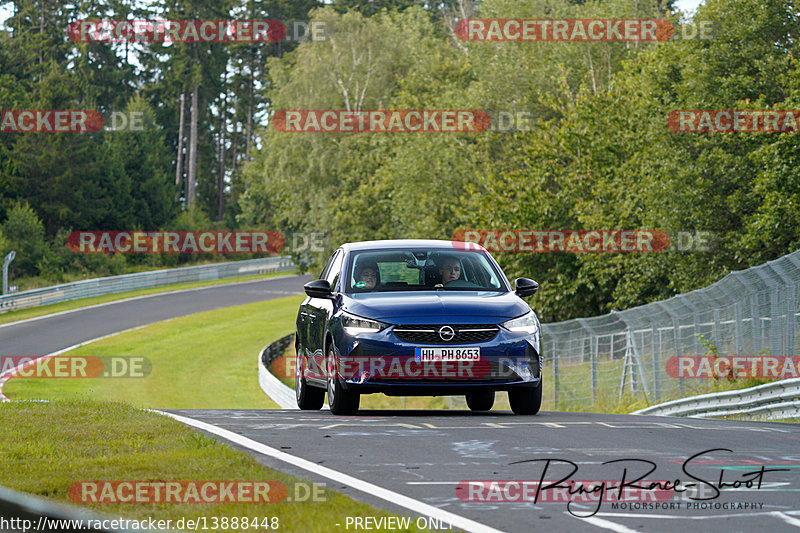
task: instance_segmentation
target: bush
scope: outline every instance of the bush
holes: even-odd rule
[[[0,226],[0,230],[6,241],[5,253],[12,249],[17,252],[16,257],[10,268],[17,276],[34,276],[40,273],[40,263],[44,262],[49,254],[49,250],[43,225],[34,211],[27,202],[16,201],[9,213],[8,219]],[[0,240],[0,246],[4,245]]]

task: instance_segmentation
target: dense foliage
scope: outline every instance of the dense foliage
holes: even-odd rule
[[[32,207],[51,242],[66,229],[160,228],[167,225],[191,202],[220,226],[328,232],[330,246],[350,240],[416,237],[450,239],[456,229],[649,229],[716,232],[711,251],[640,254],[497,254],[509,276],[528,275],[543,284],[535,303],[545,321],[590,315],[660,299],[712,283],[730,270],[755,265],[800,248],[800,144],[796,133],[672,133],[665,116],[678,109],[800,109],[800,74],[797,49],[800,9],[793,0],[706,0],[691,22],[711,22],[712,38],[651,43],[597,42],[482,43],[459,40],[453,31],[460,18],[666,18],[680,26],[671,2],[614,0],[444,2],[344,0],[322,7],[314,2],[168,0],[153,5],[150,12],[127,0],[80,2],[73,8],[46,1],[14,0],[8,33],[0,37],[0,107],[7,109],[46,108],[141,109],[152,119],[149,133],[100,132],[80,135],[0,134],[0,220]],[[325,39],[255,45],[137,45],[70,42],[62,31],[69,21],[112,12],[140,18],[225,18],[309,19],[325,24]],[[454,134],[284,133],[269,126],[272,111],[291,109],[484,109],[495,118],[525,112],[526,122],[513,130]],[[187,97],[199,87],[197,189],[188,203],[184,185],[175,185],[181,93]],[[0,247],[18,237],[4,235]]]

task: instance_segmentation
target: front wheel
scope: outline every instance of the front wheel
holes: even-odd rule
[[[301,410],[320,410],[324,402],[325,390],[317,387],[310,387],[302,375],[301,357],[298,353],[297,360],[295,384],[296,398],[298,406]]]
[[[542,382],[537,387],[513,389],[509,391],[509,401],[512,411],[518,415],[534,415],[538,413],[541,407],[542,395]]]
[[[345,390],[338,379],[336,370],[333,345],[328,347],[328,385],[327,389],[328,397],[328,403],[332,414],[337,415],[351,415],[357,412],[360,404],[360,393]]]
[[[490,411],[495,401],[495,392],[490,390],[491,391],[484,391],[468,393],[466,395],[466,402],[470,410],[475,411]]]

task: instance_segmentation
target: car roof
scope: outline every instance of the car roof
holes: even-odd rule
[[[450,249],[462,251],[467,250],[475,251],[480,250],[486,251],[483,247],[476,243],[466,243],[461,241],[424,239],[393,239],[389,240],[377,240],[346,243],[341,246],[345,251],[376,250],[392,250],[404,248],[423,248]]]

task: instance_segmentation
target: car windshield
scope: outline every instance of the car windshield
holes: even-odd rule
[[[506,288],[501,280],[501,275],[484,252],[468,251],[417,249],[394,251],[362,251],[353,253],[347,273],[346,293],[402,291],[433,291],[437,290],[470,291],[480,290],[487,291],[506,292]]]

